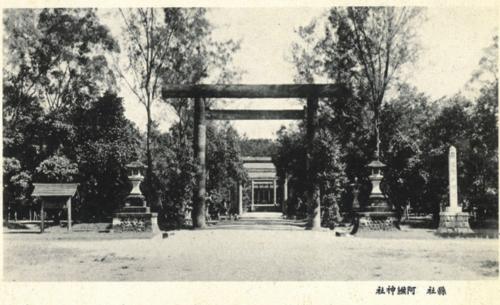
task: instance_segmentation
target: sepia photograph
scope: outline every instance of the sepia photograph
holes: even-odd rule
[[[64,7],[2,8],[3,215],[3,282],[263,282],[371,282],[371,296],[384,295],[445,297],[451,293],[446,281],[499,281],[498,209],[498,7],[434,6],[313,6],[251,7],[233,4],[226,6]]]

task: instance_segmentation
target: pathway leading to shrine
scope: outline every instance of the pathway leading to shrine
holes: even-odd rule
[[[220,221],[214,226],[208,227],[217,230],[305,230],[306,220],[296,220],[283,218],[282,213],[276,212],[249,212],[247,213],[243,213],[241,217],[237,220],[224,220]]]
[[[431,230],[417,229],[406,232],[384,232],[372,237],[337,237],[329,231],[285,230],[234,229],[183,230],[163,240],[160,234],[151,239],[103,239],[103,233],[79,234],[4,234],[4,279],[10,281],[157,281],[225,280],[244,281],[277,280],[281,281],[320,280],[460,280],[495,279],[498,275],[498,239],[448,239],[436,237]]]

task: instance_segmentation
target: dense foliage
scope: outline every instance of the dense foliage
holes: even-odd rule
[[[243,138],[240,142],[240,149],[243,156],[264,157],[273,155],[276,150],[276,142],[270,139],[251,139]]]
[[[337,168],[348,180],[334,179],[341,182],[333,190],[340,199],[340,204],[344,209],[352,203],[350,184],[356,176],[361,184],[360,201],[365,205],[371,188],[368,178],[369,173],[366,166],[373,158],[373,150],[381,152],[374,154],[387,164],[382,188],[391,204],[398,210],[408,206],[415,212],[432,213],[437,217],[442,207],[448,203],[448,151],[452,144],[458,149],[459,199],[465,210],[474,211],[484,217],[496,215],[498,208],[498,168],[497,117],[498,83],[496,69],[489,65],[496,62],[498,43],[496,36],[492,46],[487,49],[468,87],[477,89],[480,93],[477,98],[467,98],[459,94],[435,101],[397,78],[399,66],[414,59],[418,48],[411,31],[403,31],[407,27],[411,27],[411,20],[419,20],[420,11],[388,11],[383,8],[349,8],[331,10],[322,32],[318,21],[298,30],[299,40],[294,46],[292,57],[297,67],[297,82],[310,82],[325,78],[332,82],[346,86],[350,89],[339,96],[321,101],[319,125],[320,130],[328,130],[334,137],[338,147],[334,154],[342,165]],[[302,137],[303,131],[280,133],[277,158],[281,173],[288,172],[298,186],[304,183],[305,176],[298,166],[304,155]],[[390,20],[399,14],[411,14],[405,24],[395,29],[396,23]],[[381,57],[387,59],[388,75],[375,67],[385,67],[377,64]],[[394,93],[389,99],[385,93],[391,84]],[[394,41],[389,44],[380,43],[387,40],[392,32]],[[381,23],[370,22],[378,19]],[[296,190],[297,195],[303,190]]]
[[[103,220],[110,217],[123,202],[131,187],[127,177],[126,164],[140,158],[149,164],[151,183],[142,185],[153,209],[159,210],[163,206],[177,206],[176,211],[191,205],[194,167],[192,152],[192,107],[187,99],[168,99],[161,96],[160,87],[166,83],[196,83],[211,76],[217,82],[226,82],[238,75],[228,65],[239,44],[232,41],[218,42],[211,38],[212,28],[206,18],[204,9],[172,9],[133,9],[120,11],[125,33],[123,39],[129,69],[109,68],[108,60],[120,51],[119,45],[106,26],[101,23],[94,9],[6,10],[4,18],[5,32],[5,57],[3,87],[4,157],[4,209],[13,209],[31,204],[32,182],[79,182],[79,196],[74,216],[81,220]],[[209,192],[227,195],[232,182],[245,179],[239,159],[238,134],[228,126],[209,126],[207,134],[210,140],[208,166],[211,178]],[[148,117],[146,137],[126,118],[122,99],[115,94],[117,71],[146,107]],[[160,99],[171,107],[180,119],[168,132],[160,133],[151,117],[151,104]]]
[[[105,156],[110,152],[109,145],[114,145],[121,150],[128,147],[130,136],[118,136],[117,133],[138,133],[125,117],[121,99],[106,91],[115,89],[114,77],[106,58],[107,54],[118,51],[117,44],[107,28],[101,24],[94,9],[59,9],[25,10],[6,10],[4,19],[5,31],[5,50],[3,111],[4,133],[4,157],[15,160],[16,170],[6,181],[9,192],[4,199],[11,195],[16,200],[6,200],[7,204],[30,201],[31,182],[80,182],[82,186],[80,194],[83,204],[90,201],[94,203],[94,209],[86,209],[86,213],[94,216],[109,212],[105,205],[116,206],[121,198],[114,196],[122,187],[116,183],[115,176],[96,172],[111,167],[123,168],[127,156],[123,154],[119,163]],[[89,180],[89,171],[100,176],[96,181]],[[103,179],[109,179],[109,183],[103,183]]]

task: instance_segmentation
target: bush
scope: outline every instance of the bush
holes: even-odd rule
[[[64,156],[54,155],[43,161],[40,164],[36,169],[36,177],[37,181],[44,182],[51,182],[55,183],[68,182],[73,182],[78,172],[77,164],[72,162]]]

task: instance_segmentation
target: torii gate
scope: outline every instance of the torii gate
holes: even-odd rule
[[[193,211],[192,216],[194,228],[206,228],[205,210],[206,182],[206,119],[231,120],[258,120],[281,119],[304,119],[304,110],[206,110],[204,98],[307,98],[306,117],[306,141],[307,199],[307,203],[310,210],[309,221],[309,228],[314,229],[320,228],[320,198],[318,181],[316,172],[311,171],[313,143],[317,126],[317,120],[318,98],[337,96],[345,88],[332,84],[284,84],[282,85],[167,85],[163,87],[162,93],[165,98],[194,98],[195,103],[194,112],[194,154],[197,161],[196,186],[193,196]]]

